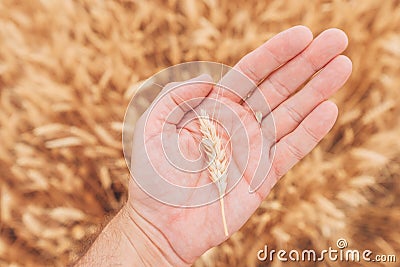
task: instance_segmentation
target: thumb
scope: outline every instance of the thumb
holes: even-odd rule
[[[213,87],[213,81],[210,75],[204,74],[195,78],[182,82],[175,82],[167,84],[160,93],[152,105],[149,116],[149,120],[154,121],[152,122],[159,121],[175,125],[179,123],[187,112],[197,107],[210,92]]]

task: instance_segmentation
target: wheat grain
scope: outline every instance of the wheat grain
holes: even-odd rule
[[[260,111],[256,111],[258,112],[255,112],[255,117],[258,123],[261,124],[262,120],[262,113]]]
[[[215,183],[218,189],[220,200],[221,211],[225,235],[228,236],[228,231],[226,221],[225,213],[223,196],[225,193],[227,185],[227,168],[228,164],[226,155],[225,150],[222,144],[220,136],[218,136],[215,124],[210,119],[206,111],[201,109],[199,118],[200,124],[200,130],[202,134],[202,140],[201,142],[208,159],[208,171],[209,171],[211,180]]]

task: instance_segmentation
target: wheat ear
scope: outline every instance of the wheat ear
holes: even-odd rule
[[[227,168],[228,164],[224,147],[223,148],[220,136],[218,136],[216,128],[215,123],[211,121],[206,111],[201,109],[199,118],[200,124],[200,131],[202,134],[202,140],[201,142],[208,159],[208,171],[209,171],[211,180],[215,183],[217,187],[219,192],[221,211],[224,230],[225,235],[228,236],[228,231],[226,221],[225,213],[223,196],[226,190],[227,184]]]

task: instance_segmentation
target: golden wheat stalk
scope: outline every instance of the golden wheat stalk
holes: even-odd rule
[[[220,200],[221,211],[224,230],[225,235],[228,236],[228,231],[226,221],[225,213],[223,196],[225,193],[227,185],[227,170],[228,162],[226,156],[225,150],[222,144],[220,136],[218,136],[215,124],[210,119],[206,111],[201,109],[199,118],[200,124],[200,131],[202,134],[202,140],[201,142],[208,159],[208,171],[209,171],[211,180],[215,183],[218,189]]]

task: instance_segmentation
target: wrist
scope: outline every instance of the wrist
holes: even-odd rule
[[[153,229],[150,224],[140,220],[127,203],[114,218],[109,223],[100,234],[85,255],[77,262],[75,266],[189,266],[179,258],[162,234],[157,232],[155,228]]]
[[[145,263],[146,266],[190,266],[190,264],[181,259],[175,251],[163,233],[139,214],[135,210],[128,202],[120,211],[120,222],[118,222],[119,227],[126,240],[128,241],[131,247],[137,254],[141,256],[141,260]]]

